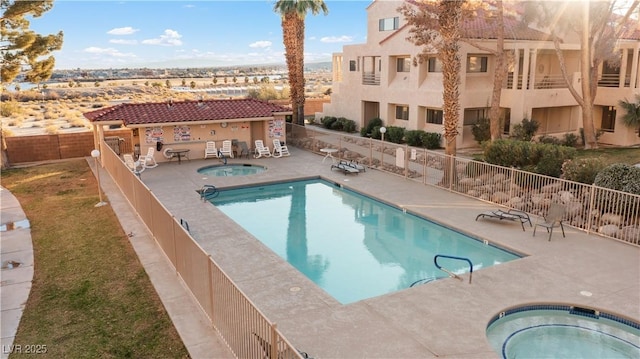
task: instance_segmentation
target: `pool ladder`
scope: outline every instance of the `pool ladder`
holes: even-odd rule
[[[445,258],[465,261],[468,262],[468,263],[470,267],[469,284],[471,284],[472,278],[473,269],[473,265],[470,259],[462,257],[452,256],[439,254],[434,256],[434,263],[437,268],[445,272],[451,277],[458,278],[456,279],[462,280],[462,278],[456,274],[444,268],[438,264],[438,258]]]
[[[219,195],[219,191],[217,189],[214,185],[203,185],[203,187],[199,190],[198,191],[200,194],[200,199],[204,201],[208,201],[209,199],[217,197]]]

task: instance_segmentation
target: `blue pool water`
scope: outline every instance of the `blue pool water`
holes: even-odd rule
[[[640,358],[640,324],[606,313],[602,313],[591,310],[584,310],[564,305],[539,305],[513,309],[492,320],[487,329],[487,337],[495,351],[504,359],[517,358],[583,358],[606,359],[624,358],[635,359]]]
[[[243,176],[256,174],[261,173],[267,169],[262,166],[246,164],[226,164],[224,165],[215,165],[203,167],[198,169],[198,173],[209,176],[225,177],[226,176]]]
[[[468,237],[460,233],[365,196],[318,179],[267,185],[220,191],[220,195],[210,200],[218,208],[341,303],[345,304],[408,288],[416,281],[426,278],[440,278],[448,276],[434,266],[434,255],[439,254],[469,258],[476,270],[516,259],[517,255]],[[438,264],[457,274],[470,272],[467,262],[448,259],[439,259]]]

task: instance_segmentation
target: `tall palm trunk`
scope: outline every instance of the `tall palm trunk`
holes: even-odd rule
[[[293,12],[286,12],[282,18],[283,41],[285,48],[285,57],[287,65],[290,90],[290,94],[293,117],[294,120],[297,124],[298,114],[297,99],[299,95],[298,92],[299,87],[298,82],[298,74],[297,47],[298,39],[297,30],[299,17],[297,13]]]
[[[496,10],[498,29],[496,45],[496,63],[492,97],[489,114],[490,122],[490,129],[491,141],[493,141],[501,138],[503,124],[500,120],[500,105],[502,85],[507,73],[507,69],[504,51],[504,25],[503,2],[500,0],[496,2],[497,12]]]
[[[292,104],[296,109],[298,113],[294,112],[294,119],[298,125],[304,125],[304,116],[305,94],[304,62],[304,45],[305,23],[303,18],[297,17],[295,28],[296,34],[296,58],[297,64],[296,71],[296,96],[294,97],[294,103]]]
[[[444,135],[445,141],[445,154],[444,175],[440,183],[441,186],[449,187],[454,183],[455,172],[453,168],[453,159],[456,154],[457,148],[457,142],[459,114],[460,109],[459,102],[459,80],[461,65],[459,54],[459,47],[461,16],[461,6],[464,1],[442,0],[439,5],[440,9],[439,25],[442,42],[440,50],[440,57],[442,62],[443,88]]]

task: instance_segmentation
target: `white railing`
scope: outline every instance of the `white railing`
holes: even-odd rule
[[[398,144],[306,126],[291,125],[288,131],[287,143],[320,154],[320,148],[333,148],[338,150],[333,154],[336,158],[357,161],[371,167],[428,185],[432,185],[481,200],[506,206],[540,216],[544,214],[551,202],[563,202],[567,209],[565,219],[566,223],[588,233],[595,233],[635,245],[640,245],[640,195],[633,194],[537,174],[458,157],[447,156],[440,152]]]

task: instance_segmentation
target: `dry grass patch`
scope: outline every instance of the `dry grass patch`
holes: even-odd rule
[[[188,354],[136,255],[110,206],[93,207],[99,200],[96,181],[85,160],[73,160],[27,168],[2,171],[2,184],[18,198],[30,222],[34,250],[35,274],[31,291],[14,343],[47,345],[47,357],[58,358],[80,357],[89,358],[185,358]]]

